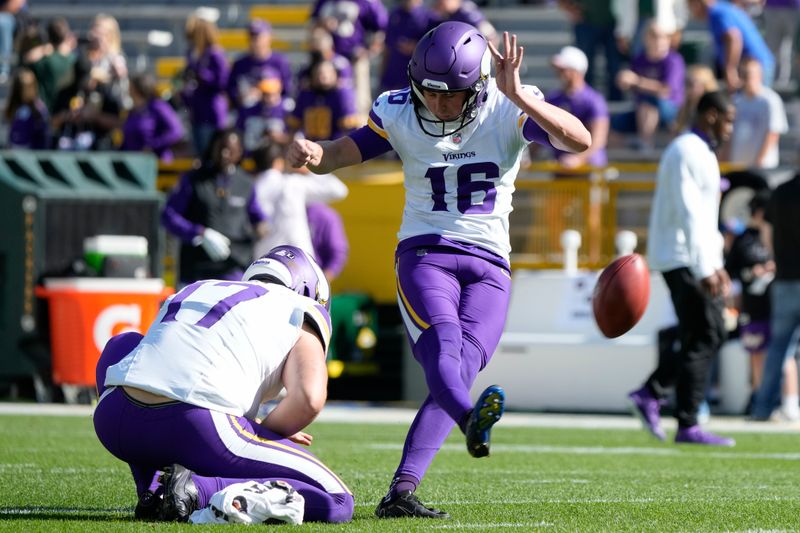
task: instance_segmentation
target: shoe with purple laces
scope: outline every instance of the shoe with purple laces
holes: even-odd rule
[[[713,446],[733,447],[736,444],[734,439],[720,436],[709,432],[703,431],[699,425],[694,425],[687,427],[679,427],[675,437],[675,443],[697,444]]]
[[[663,441],[666,439],[666,435],[661,426],[660,419],[660,410],[662,402],[654,396],[645,385],[639,389],[632,392],[628,395],[631,406],[632,413],[640,419],[644,428],[658,440]]]

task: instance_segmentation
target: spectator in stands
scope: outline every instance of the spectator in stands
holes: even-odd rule
[[[253,115],[253,109],[262,102],[263,92],[258,88],[262,80],[273,78],[277,72],[282,98],[288,98],[294,94],[292,86],[293,81],[291,67],[287,58],[282,54],[272,49],[272,29],[269,23],[259,19],[255,19],[250,22],[249,29],[249,51],[240,57],[233,63],[227,83],[228,94],[238,114]]]
[[[772,286],[771,319],[770,323],[771,337],[763,372],[761,385],[754,398],[752,416],[753,420],[768,420],[780,401],[782,370],[787,359],[796,357],[798,345],[797,331],[800,326],[800,211],[797,207],[800,203],[800,171],[793,178],[777,187],[772,194],[766,208],[766,218],[772,227],[772,246],[776,268],[775,279]],[[795,400],[794,408],[798,407]]]
[[[35,149],[46,149],[50,147],[50,135],[47,108],[39,97],[38,86],[34,73],[26,68],[19,68],[12,78],[10,91],[4,115],[6,120],[10,125],[9,129],[7,147],[12,148]]]
[[[68,75],[72,70],[75,60],[75,51],[77,42],[66,20],[60,16],[50,21],[47,28],[49,46],[41,48],[41,57],[33,58],[30,67],[35,74],[39,85],[39,93],[48,110],[52,111],[58,91],[65,83]]]
[[[279,73],[270,69],[265,69],[261,72],[263,77],[256,86],[258,100],[256,104],[240,111],[237,117],[236,127],[243,135],[243,143],[246,155],[251,152],[264,142],[265,137],[274,142],[284,143],[288,142],[288,132],[286,123],[289,101],[282,96],[282,81]]]
[[[547,95],[546,101],[567,111],[578,118],[591,133],[592,143],[591,148],[579,153],[566,152],[553,146],[552,150],[553,157],[566,169],[577,169],[586,165],[602,167],[607,164],[606,148],[609,128],[609,115],[606,102],[602,95],[587,84],[584,77],[588,66],[587,56],[579,49],[570,45],[561,49],[559,53],[552,57],[551,64],[556,69],[562,88]]]
[[[186,66],[183,76],[183,88],[181,96],[188,111],[192,130],[192,137],[195,153],[199,156],[204,154],[211,138],[217,130],[224,129],[228,123],[228,104],[225,92],[229,74],[229,67],[224,51],[218,44],[218,30],[216,24],[205,10],[199,9],[186,20],[186,36],[189,47]]]
[[[470,0],[434,0],[432,7],[434,17],[428,30],[443,22],[450,21],[463,22],[471,25],[475,27],[486,37],[488,41],[496,45],[498,44],[497,32],[493,26],[486,18],[475,3]]]
[[[130,93],[133,104],[122,127],[123,139],[121,149],[129,151],[152,151],[161,161],[168,162],[173,160],[172,147],[184,138],[184,130],[179,117],[169,104],[156,95],[156,85],[155,80],[150,74],[140,74],[133,77],[130,81]]]
[[[770,314],[771,284],[775,274],[775,265],[770,248],[771,242],[770,229],[764,215],[770,196],[769,189],[764,189],[755,193],[749,203],[751,217],[744,231],[734,239],[726,259],[726,268],[733,278],[741,283],[741,301],[739,317],[739,337],[743,346],[750,355],[752,392],[750,408],[755,394],[761,384],[765,355],[770,339]],[[787,357],[783,369],[783,402],[781,413],[786,420],[800,421],[800,408],[798,396],[798,378],[797,365],[794,357]]]
[[[733,101],[737,111],[731,140],[725,159],[748,168],[756,168],[769,169],[777,167],[779,163],[779,137],[788,131],[788,122],[782,99],[775,91],[763,85],[761,66],[759,62],[752,58],[745,58],[741,65],[742,90],[733,96]]]
[[[93,76],[109,86],[112,95],[121,103],[122,107],[126,109],[130,107],[130,98],[128,92],[128,73],[126,61],[122,51],[120,30],[117,20],[112,16],[105,14],[97,14],[94,19],[89,33],[97,37],[100,49],[100,53],[92,61]]]
[[[649,221],[647,253],[650,268],[660,272],[669,289],[677,318],[680,349],[676,363],[664,358],[641,388],[628,394],[634,411],[641,418],[644,428],[661,441],[666,440],[660,421],[660,408],[669,388],[675,386],[678,427],[675,443],[733,446],[735,441],[702,430],[698,423],[698,409],[704,398],[708,371],[713,357],[727,336],[723,318],[724,298],[730,290],[730,279],[723,267],[723,239],[718,228],[721,177],[714,149],[730,135],[736,110],[723,91],[705,94],[700,100],[692,130],[677,137],[664,150],[658,169],[656,189]]]
[[[686,69],[684,102],[679,111],[673,129],[673,133],[681,133],[693,123],[697,106],[702,95],[708,92],[712,92],[719,89],[719,85],[712,69],[707,66],[698,64],[693,64]]]
[[[630,69],[621,70],[615,82],[622,91],[630,91],[634,94],[635,110],[614,116],[611,121],[611,127],[616,131],[627,133],[636,133],[636,145],[640,150],[649,151],[654,148],[654,136],[657,128],[670,129],[673,125],[684,97],[685,65],[682,56],[670,48],[670,34],[662,29],[654,19],[646,26],[644,51],[633,58]]]
[[[14,51],[14,38],[16,26],[16,15],[20,10],[26,4],[26,0],[2,0],[0,3],[0,83],[4,83],[8,81],[13,60]]]
[[[605,56],[607,97],[609,101],[620,101],[623,95],[614,82],[622,63],[622,56],[618,48],[614,32],[616,23],[611,10],[611,0],[558,0],[558,4],[567,14],[573,26],[575,46],[585,53],[588,59],[588,64],[585,77],[588,84],[593,87],[599,87],[595,69],[595,58],[601,47]]]
[[[307,205],[307,218],[315,257],[329,282],[333,281],[342,271],[347,261],[349,253],[349,245],[343,221],[338,212],[330,206],[322,202],[315,202]]]
[[[388,17],[386,9],[380,0],[316,0],[311,16],[315,25],[327,29],[333,37],[335,51],[349,60],[353,66],[356,107],[357,112],[365,116],[369,111],[372,102],[370,74],[370,58],[381,53],[383,46]]]
[[[763,11],[764,25],[764,34],[768,45],[776,61],[776,67],[775,86],[781,88],[787,87],[792,79],[792,62],[794,54],[795,40],[800,24],[800,0],[766,0]]]
[[[306,211],[307,204],[313,202],[327,202],[344,198],[348,192],[346,185],[335,176],[331,174],[317,176],[307,171],[300,173],[287,171],[284,155],[285,146],[267,142],[255,150],[252,155],[256,172],[255,192],[258,203],[270,222],[268,230],[255,244],[254,256],[259,257],[278,244],[286,244],[298,247],[314,256],[314,251]]]
[[[113,89],[105,72],[93,67],[103,53],[97,36],[90,33],[80,48],[73,69],[72,83],[60,90],[54,104],[52,124],[57,140],[57,148],[63,150],[113,150],[114,144],[111,135],[121,124],[122,103]]]
[[[433,13],[424,5],[423,0],[398,0],[396,5],[390,12],[386,31],[385,46],[383,52],[380,82],[381,93],[388,90],[400,89],[408,86],[407,68],[416,43],[433,25]]]
[[[168,198],[161,219],[164,228],[181,241],[179,283],[186,284],[203,279],[240,280],[244,269],[252,262],[254,241],[265,234],[267,218],[256,200],[252,180],[239,166],[243,152],[240,136],[234,129],[223,129],[215,132],[203,157],[201,166],[184,174]]]
[[[349,60],[335,51],[333,41],[333,37],[327,29],[318,26],[311,29],[309,40],[309,63],[303,66],[297,71],[298,91],[310,88],[309,74],[311,65],[323,60],[332,62],[337,72],[338,87],[354,90],[353,67]]]
[[[310,87],[299,92],[295,107],[287,118],[287,123],[291,131],[299,131],[309,140],[325,140],[338,138],[362,124],[360,116],[356,113],[355,102],[352,91],[338,87],[336,70],[331,61],[322,60],[310,66]]]
[[[644,50],[644,35],[647,25],[654,20],[661,29],[670,33],[670,47],[677,50],[681,42],[682,31],[688,20],[688,12],[686,0],[612,0],[611,9],[616,22],[615,31],[618,48],[622,54],[634,58]]]
[[[26,3],[15,15],[15,26],[14,49],[17,66],[24,66],[29,67],[30,62],[29,57],[34,57],[39,53],[41,49],[47,45],[45,33],[38,18],[31,15]]]
[[[739,7],[724,1],[712,0],[688,0],[690,10],[694,19],[707,20],[715,46],[716,64],[729,92],[737,91],[742,85],[738,71],[740,63],[744,57],[752,57],[762,65],[764,84],[770,86],[773,82],[775,65],[773,56],[750,16]]]

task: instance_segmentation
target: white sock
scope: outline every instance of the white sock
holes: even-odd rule
[[[785,414],[790,415],[800,415],[800,397],[797,395],[788,395],[782,398],[782,409]]]

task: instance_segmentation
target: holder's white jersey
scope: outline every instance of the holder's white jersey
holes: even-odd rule
[[[298,339],[307,314],[322,332],[324,346],[328,345],[330,333],[330,319],[325,309],[314,301],[280,285],[249,282],[208,280],[192,283],[166,301],[156,319],[139,345],[118,363],[107,368],[106,386],[126,385],[187,403],[237,416],[255,417],[260,403],[275,397],[283,387],[281,375],[286,356]]]
[[[400,240],[419,235],[434,234],[484,248],[508,260],[510,251],[509,232],[509,214],[512,209],[512,195],[522,153],[529,142],[523,135],[523,127],[528,117],[498,89],[492,77],[487,88],[487,98],[474,121],[463,129],[445,137],[434,137],[421,130],[408,89],[383,93],[374,102],[368,123],[371,129],[389,141],[402,160],[406,195],[402,224],[398,236]],[[543,99],[537,87],[527,86],[526,90]]]

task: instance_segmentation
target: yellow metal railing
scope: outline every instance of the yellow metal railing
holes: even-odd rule
[[[311,10],[311,5],[257,5],[250,7],[249,14],[250,19],[260,19],[268,21],[272,26],[303,26],[310,20]]]

